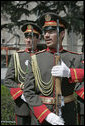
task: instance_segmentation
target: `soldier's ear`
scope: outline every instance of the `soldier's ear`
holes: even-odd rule
[[[65,30],[64,30],[60,32],[60,40],[63,41],[65,34]]]
[[[60,32],[60,44],[61,46],[65,35],[65,30],[64,30]]]
[[[64,38],[65,34],[65,30],[63,31],[61,31],[61,37]]]

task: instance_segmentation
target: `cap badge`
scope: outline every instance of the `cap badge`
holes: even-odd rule
[[[51,17],[48,13],[45,17],[45,21],[50,21],[51,19]]]
[[[32,25],[28,25],[27,27],[29,30],[32,29]]]

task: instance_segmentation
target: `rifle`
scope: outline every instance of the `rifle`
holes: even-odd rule
[[[64,106],[64,101],[61,90],[61,78],[60,77],[56,77],[55,79],[55,83],[56,95],[56,114],[60,116],[60,118],[62,114],[61,107]],[[60,48],[59,44],[60,46],[59,41],[59,19],[57,19],[57,53],[55,53],[55,60],[56,58],[55,62],[57,62],[54,64],[58,65],[62,62],[59,61],[61,60],[60,57],[59,48]]]

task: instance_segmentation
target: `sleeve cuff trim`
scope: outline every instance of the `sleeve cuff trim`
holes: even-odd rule
[[[84,91],[81,95],[82,98],[84,94]]]
[[[45,112],[47,112],[48,109],[46,109],[46,110],[42,112],[40,116],[39,115],[38,120],[40,119]]]
[[[75,76],[75,80],[78,80],[76,71],[77,70],[73,69]]]
[[[22,92],[22,90],[20,90],[15,94],[12,96],[15,97],[18,93]]]

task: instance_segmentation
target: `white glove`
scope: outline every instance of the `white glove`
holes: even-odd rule
[[[25,103],[26,101],[26,100],[24,96],[24,93],[23,95],[22,93],[21,98]]]
[[[61,64],[59,65],[53,66],[52,70],[51,71],[52,76],[63,77],[67,77],[68,79],[71,75],[70,74],[70,70],[62,60],[61,59]]]
[[[50,113],[50,115],[49,113],[45,119],[46,121],[53,125],[64,125],[64,120],[60,117],[53,113]]]

